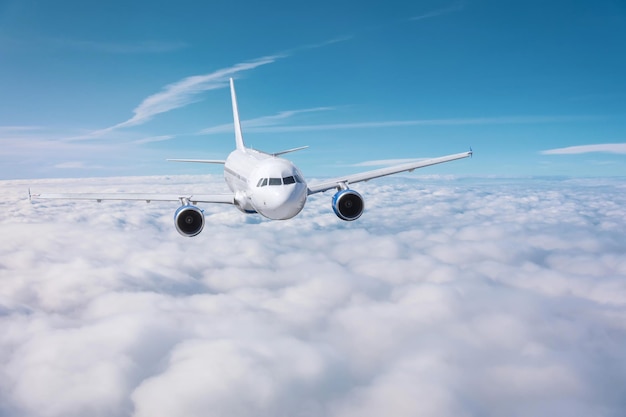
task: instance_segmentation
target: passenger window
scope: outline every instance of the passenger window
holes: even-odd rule
[[[281,185],[282,183],[281,178],[270,178],[269,180],[269,184],[270,186]]]
[[[296,182],[293,176],[288,176],[283,178],[283,184],[292,184]]]

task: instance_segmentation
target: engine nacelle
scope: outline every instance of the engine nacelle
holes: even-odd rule
[[[183,205],[176,210],[174,217],[175,226],[178,232],[183,236],[192,237],[198,235],[203,229],[205,222],[203,211],[198,207],[191,205]]]
[[[332,207],[336,215],[341,219],[347,221],[352,221],[358,219],[364,211],[364,201],[361,195],[356,191],[349,189],[345,189],[337,192],[332,199]]]

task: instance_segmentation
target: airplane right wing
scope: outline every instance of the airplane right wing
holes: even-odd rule
[[[407,171],[411,172],[416,169],[447,162],[465,158],[472,156],[473,151],[470,151],[431,159],[416,161],[364,172],[335,178],[318,183],[308,185],[308,195],[326,191],[330,189],[346,187],[350,184],[360,182]]]

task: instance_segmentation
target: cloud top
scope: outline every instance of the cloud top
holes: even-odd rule
[[[624,182],[603,179],[554,181],[481,179],[389,178],[356,186],[365,199],[367,210],[357,223],[342,222],[331,213],[330,193],[312,196],[301,215],[287,222],[268,221],[221,206],[205,206],[207,222],[204,232],[193,240],[178,236],[171,221],[176,205],[120,202],[97,203],[62,201],[28,203],[25,190],[127,192],[221,191],[224,179],[217,176],[145,177],[1,182],[0,258],[0,416],[202,416],[217,414],[236,416],[412,416],[557,415],[618,417],[626,406],[622,387],[626,386],[626,260],[626,195]]]
[[[574,146],[541,151],[541,154],[548,155],[570,155],[574,154],[599,153],[626,154],[626,143],[610,143],[606,144],[597,144]]]

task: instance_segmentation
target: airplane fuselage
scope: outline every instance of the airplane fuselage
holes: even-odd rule
[[[289,219],[297,215],[304,207],[307,197],[307,186],[299,169],[291,161],[252,149],[246,148],[242,150],[237,149],[230,153],[225,163],[224,174],[226,183],[234,194],[235,205],[242,211],[248,213],[256,212],[270,219],[277,220]]]

